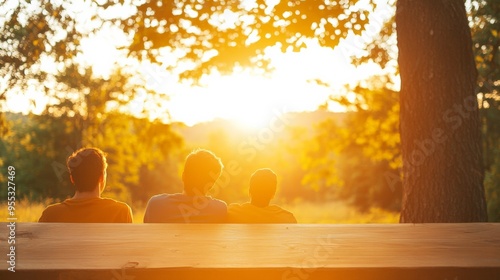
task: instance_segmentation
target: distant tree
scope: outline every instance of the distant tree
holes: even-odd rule
[[[64,65],[68,61],[73,59],[80,49],[79,43],[82,36],[81,31],[78,30],[74,16],[65,9],[65,5],[61,2],[43,0],[35,2],[31,1],[2,1],[0,8],[5,15],[0,26],[0,73],[7,85],[1,88],[0,97],[5,98],[5,92],[14,87],[19,87],[22,91],[27,86],[25,82],[32,79],[43,81],[49,73],[39,68],[41,57]]]
[[[392,83],[389,76],[375,76],[369,80],[361,82],[355,87],[346,89],[346,94],[337,94],[330,100],[346,107],[349,110],[338,119],[330,118],[315,128],[315,137],[304,149],[303,167],[306,171],[304,183],[318,189],[328,189],[340,198],[350,202],[360,210],[367,211],[374,206],[394,211],[399,211],[400,207],[401,188],[400,175],[401,160],[399,132],[399,93],[389,88]],[[347,92],[354,97],[353,99],[347,97]]]
[[[114,1],[88,1],[74,2],[70,3],[51,0],[31,1],[24,0],[20,1],[1,1],[0,6],[0,11],[5,14],[0,22],[0,74],[1,78],[0,91],[0,133],[5,135],[7,127],[3,115],[6,99],[9,95],[16,94],[21,95],[29,90],[36,90],[41,96],[45,95],[49,101],[47,112],[54,115],[85,116],[84,126],[96,121],[95,116],[102,114],[108,101],[118,102],[121,106],[132,99],[138,87],[132,88],[130,81],[132,73],[123,70],[124,65],[117,65],[114,73],[107,77],[99,77],[93,73],[91,66],[82,62],[81,55],[83,54],[81,41],[90,37],[108,22],[101,14],[110,6],[115,5]],[[33,105],[39,100],[31,100]],[[80,12],[85,9],[85,13]]]
[[[6,93],[14,89],[21,93],[26,91],[28,87],[35,81],[42,83],[50,81],[49,77],[53,75],[53,69],[41,68],[41,60],[54,63],[58,66],[55,75],[64,73],[64,66],[75,58],[80,51],[80,41],[83,37],[81,27],[79,30],[75,19],[76,15],[67,10],[64,2],[44,0],[40,1],[23,1],[2,1],[0,8],[4,16],[0,24],[0,75],[2,79],[0,86],[0,104],[6,100]],[[4,115],[0,112],[0,133],[5,134],[7,129],[4,119]]]
[[[399,66],[401,78],[401,91],[400,95],[401,111],[401,139],[403,162],[403,193],[401,222],[481,222],[487,220],[485,197],[483,186],[484,172],[482,158],[480,126],[477,102],[475,91],[476,73],[472,51],[472,42],[463,0],[443,1],[424,0],[420,1],[398,0],[397,5],[396,21],[399,53]]]
[[[131,202],[140,202],[145,203],[150,196],[157,193],[177,175],[177,166],[171,163],[177,161],[177,154],[182,145],[182,138],[172,131],[170,125],[138,118],[118,112],[106,114],[106,119],[99,124],[99,134],[94,138],[85,140],[85,146],[97,146],[106,152],[108,156],[108,175],[105,195]],[[31,114],[26,116],[19,114],[8,113],[7,118],[11,128],[9,134],[0,140],[0,152],[4,166],[13,165],[17,170],[16,181],[19,185],[30,186],[26,188],[20,188],[17,194],[20,198],[28,198],[32,200],[63,199],[72,194],[72,187],[66,165],[66,158],[79,147],[82,133],[76,130],[74,118],[64,115],[56,116],[48,114],[37,115]],[[161,175],[162,186],[143,184],[153,181],[151,177]],[[2,177],[0,183],[5,182],[6,177]],[[5,195],[0,195],[0,199],[5,199]],[[170,169],[158,169],[166,166]]]
[[[5,166],[13,166],[17,169],[16,176],[16,184],[19,186],[27,186],[16,189],[16,197],[20,198],[28,198],[34,201],[39,201],[48,198],[52,199],[59,198],[63,198],[69,195],[72,191],[69,176],[62,176],[59,174],[67,175],[65,161],[71,150],[64,149],[76,141],[73,134],[67,132],[71,129],[71,120],[64,116],[57,118],[46,115],[25,115],[8,113],[5,118],[9,123],[10,129],[8,134],[0,139],[0,153]],[[0,182],[4,183],[7,178],[0,178]],[[1,194],[0,199],[6,199],[5,195]]]
[[[500,112],[500,31],[498,25],[500,18],[500,2],[490,0],[470,1],[470,18],[474,53],[476,64],[478,71],[478,93],[482,132],[483,132],[483,151],[486,175],[485,178],[485,186],[488,209],[489,221],[500,221]]]
[[[488,214],[488,218],[490,222],[500,222],[500,148],[497,147],[492,153],[495,159],[494,161],[486,173],[485,178],[485,187],[487,202]]]

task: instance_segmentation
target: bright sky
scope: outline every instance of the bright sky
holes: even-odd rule
[[[307,49],[299,53],[283,53],[271,50],[269,55],[276,70],[268,77],[256,76],[244,71],[228,76],[212,75],[204,79],[201,86],[192,86],[180,83],[160,68],[145,64],[137,66],[147,81],[147,86],[168,95],[169,100],[163,102],[161,110],[151,113],[153,117],[164,118],[167,109],[173,121],[180,121],[190,125],[219,118],[234,120],[246,125],[255,126],[265,125],[271,116],[290,111],[313,111],[326,102],[329,96],[337,92],[346,84],[351,84],[375,74],[380,73],[380,69],[374,65],[365,66],[357,69],[351,65],[349,56],[353,53],[354,46],[360,46],[359,38],[351,37],[334,51],[328,48],[322,48],[311,42]],[[104,28],[93,38],[81,42],[84,54],[80,59],[93,66],[96,74],[107,75],[115,64],[124,58],[115,46],[126,43],[126,38],[115,30]],[[9,96],[7,105],[8,109],[18,112],[34,111],[41,112],[47,101],[36,97],[40,95],[34,87],[22,96]],[[389,16],[390,12],[387,7],[382,6],[382,12],[371,17],[376,26],[380,26],[381,21]],[[129,108],[133,112],[141,111],[147,97],[139,95]],[[307,81],[319,79],[330,84],[330,89]],[[330,110],[340,111],[344,109],[331,103]],[[37,100],[35,109],[29,98]]]
[[[249,125],[264,125],[268,119],[277,112],[283,113],[289,111],[313,111],[326,101],[330,95],[347,83],[352,83],[361,78],[365,78],[377,72],[377,68],[373,66],[357,70],[341,57],[340,53],[318,47],[313,47],[301,53],[284,54],[273,56],[276,71],[269,77],[255,76],[247,72],[238,73],[230,76],[214,76],[206,79],[203,87],[189,87],[182,85],[176,85],[175,90],[171,90],[170,99],[168,106],[172,119],[185,121],[188,125],[217,118],[225,118],[239,121]],[[313,79],[320,79],[331,84],[333,87],[327,88],[308,81]],[[342,110],[342,107],[333,107],[332,110]],[[168,82],[165,82],[164,88],[168,88]]]

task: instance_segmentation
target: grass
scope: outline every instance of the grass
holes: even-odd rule
[[[300,202],[293,204],[283,205],[283,208],[293,213],[299,223],[326,224],[335,224],[380,223],[399,223],[399,213],[391,212],[378,208],[372,208],[366,213],[361,213],[355,208],[341,202],[332,202],[319,204],[311,202]]]
[[[15,217],[17,218],[16,222],[37,222],[46,206],[53,203],[50,199],[42,203],[32,203],[27,200],[17,200],[15,203]],[[1,203],[0,217],[0,221],[5,222],[9,217],[9,211],[7,211],[7,202]]]
[[[354,208],[340,202],[323,203],[319,204],[310,202],[297,202],[281,206],[294,214],[299,223],[326,224],[342,224],[365,223],[397,223],[399,219],[399,213],[390,212],[376,208],[372,208],[368,213],[361,213]],[[27,200],[16,201],[15,214],[17,218],[17,222],[37,222],[42,212],[46,206],[53,202],[49,200],[42,203],[32,203]],[[133,207],[133,217],[134,223],[143,223],[144,208],[139,208]],[[8,217],[8,211],[1,210],[0,213],[0,221],[6,222]],[[0,206],[6,210],[8,204],[5,202]]]

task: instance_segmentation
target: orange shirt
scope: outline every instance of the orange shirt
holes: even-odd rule
[[[242,204],[232,204],[228,206],[228,215],[227,219],[228,223],[297,223],[297,222],[293,214],[287,211],[276,205],[271,205],[264,207],[259,207],[255,206],[250,203],[246,203]]]
[[[96,198],[74,199],[67,199],[63,202],[50,205],[44,210],[38,222],[51,222],[74,223],[132,223],[132,213],[131,209],[127,204],[107,198],[102,198],[94,197]]]

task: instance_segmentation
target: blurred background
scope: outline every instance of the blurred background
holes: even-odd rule
[[[401,163],[399,131],[399,82],[395,25],[395,1],[358,0],[334,1],[193,0],[187,1],[6,1],[0,3],[0,156],[0,185],[7,186],[7,167],[14,165],[18,221],[37,221],[45,206],[72,196],[73,191],[65,164],[67,157],[80,147],[95,146],[106,152],[109,159],[107,186],[103,196],[122,200],[133,207],[135,222],[141,222],[147,200],[154,194],[182,192],[181,172],[185,157],[195,148],[210,149],[223,160],[225,170],[210,195],[230,203],[247,202],[249,177],[257,168],[272,168],[278,174],[278,192],[273,202],[294,213],[300,223],[398,223],[401,198]],[[500,66],[498,25],[500,5],[497,1],[465,1],[471,29],[478,75],[477,92],[482,124],[486,195],[490,221],[500,222]],[[0,197],[6,205],[7,191],[6,186]],[[0,211],[1,220],[7,219],[7,211]]]

